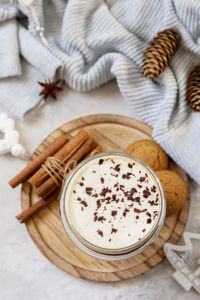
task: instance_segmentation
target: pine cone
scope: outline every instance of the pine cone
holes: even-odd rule
[[[159,32],[157,36],[150,42],[149,46],[145,52],[143,58],[143,64],[142,68],[143,70],[143,74],[145,77],[153,79],[154,78],[161,74],[167,66],[168,66],[179,47],[181,42],[181,37],[179,31],[174,28],[170,28],[160,32]]]
[[[186,92],[186,98],[189,105],[192,110],[200,112],[200,65],[197,65],[191,72],[189,75],[187,83]]]

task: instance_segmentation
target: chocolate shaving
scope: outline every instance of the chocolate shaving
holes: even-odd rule
[[[96,201],[97,207],[98,210],[101,206],[101,201],[99,200]]]
[[[112,235],[112,233],[116,233],[118,230],[114,228],[112,228],[111,233]]]
[[[90,196],[92,193],[93,188],[91,187],[86,187],[85,189],[87,194]]]
[[[103,232],[102,231],[98,229],[97,232],[102,238],[103,236]]]
[[[117,164],[114,169],[115,171],[120,172],[120,164]]]
[[[96,193],[91,196],[97,198],[98,196],[98,194]]]
[[[127,200],[129,200],[133,202],[134,202],[134,198],[131,196],[127,196]]]
[[[134,197],[134,201],[136,201],[140,206],[141,204],[140,199],[141,201],[140,197],[136,197],[135,199]]]
[[[117,178],[118,176],[118,174],[111,173],[111,177],[112,176]]]
[[[112,192],[107,186],[105,189],[104,187],[99,195],[103,196],[104,197],[105,197],[107,193],[111,193]]]
[[[138,191],[134,188],[132,188],[130,192],[132,194],[136,193]]]
[[[104,159],[100,159],[99,161],[99,165],[102,165],[104,161]]]
[[[103,184],[105,180],[103,179],[105,178],[101,177],[100,180],[102,184]]]
[[[126,173],[128,174],[124,174],[123,173],[122,178],[125,179],[129,180],[130,179],[130,175],[132,175],[132,173]]]
[[[83,200],[84,201],[79,202],[84,206],[87,207],[88,206],[87,202]]]
[[[113,194],[112,197],[112,201],[113,201],[117,202],[116,201],[117,197],[116,199],[117,195],[115,194]]]
[[[112,210],[114,211],[111,211],[111,214],[113,217],[117,215],[117,211],[116,210]]]
[[[123,215],[125,218],[127,214],[130,210],[126,208],[125,207],[123,214]]]
[[[156,205],[154,206],[158,205],[158,203],[152,200],[151,202],[149,199],[148,203],[152,206],[153,206]]]
[[[145,177],[140,177],[139,181],[142,182],[146,181],[145,180]]]
[[[151,194],[151,193],[147,187],[145,188],[147,189],[143,190],[143,196],[144,198],[148,198]]]
[[[104,216],[100,216],[99,218],[98,216],[98,221],[102,223],[104,222],[102,221],[106,221],[106,218]]]
[[[141,209],[134,208],[134,212],[138,213],[142,213],[147,211],[147,209],[139,210]]]
[[[153,216],[153,221],[158,215],[158,211],[154,211]]]

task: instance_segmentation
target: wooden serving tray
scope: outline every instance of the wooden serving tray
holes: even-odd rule
[[[54,264],[61,269],[75,276],[95,281],[111,282],[134,277],[146,272],[159,263],[164,259],[163,245],[167,242],[176,243],[182,235],[188,216],[190,204],[189,193],[188,198],[186,203],[180,213],[167,217],[157,240],[142,253],[132,258],[120,261],[114,261],[110,262],[94,258],[88,255],[75,246],[66,233],[62,224],[59,209],[59,203],[57,200],[52,203],[30,219],[26,224],[27,229],[33,241],[42,253]],[[32,158],[38,155],[47,145],[64,132],[70,136],[73,135],[82,128],[86,129],[92,137],[94,137],[104,152],[120,151],[123,152],[131,142],[146,138],[151,139],[151,128],[144,124],[131,118],[123,116],[107,114],[99,114],[80,118],[67,123],[54,131],[41,143],[35,151]],[[37,196],[33,194],[29,184],[25,183],[22,185],[21,198],[21,206],[23,210],[38,201]],[[188,182],[187,175],[178,165],[171,161],[170,165],[170,169],[175,170],[183,179],[188,187]]]

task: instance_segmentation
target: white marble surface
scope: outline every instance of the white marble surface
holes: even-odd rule
[[[25,166],[25,161],[8,156],[0,156],[0,193],[1,191],[0,203],[0,300],[62,300],[66,299],[71,300],[84,300],[88,299],[99,300],[149,300],[153,299],[172,300],[200,299],[200,296],[193,290],[188,294],[172,279],[171,275],[174,271],[167,261],[162,263],[149,272],[134,279],[129,280],[116,283],[97,283],[75,278],[65,273],[57,268],[44,257],[35,246],[29,236],[24,225],[19,224],[14,217],[20,210],[20,188],[13,190],[9,187],[7,183],[9,179]],[[28,151],[32,152],[45,136],[62,124],[80,116],[96,113],[115,113],[131,116],[129,108],[121,96],[115,83],[111,82],[103,87],[91,93],[82,94],[71,91],[66,88],[57,102],[50,101],[41,109],[30,116],[25,120],[21,122],[17,121],[17,127],[21,133],[21,141],[26,147]],[[193,181],[191,187],[192,198],[190,215],[187,230],[196,232],[200,232],[200,221],[199,217],[200,211],[200,189]],[[5,110],[0,106],[0,113]],[[197,250],[200,256],[199,246]]]

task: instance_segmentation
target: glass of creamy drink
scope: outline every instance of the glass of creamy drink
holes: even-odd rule
[[[101,153],[85,160],[78,165],[72,172],[63,185],[60,200],[60,208],[62,220],[65,229],[72,241],[81,249],[90,255],[101,259],[112,260],[120,260],[132,257],[142,251],[155,240],[161,229],[165,219],[166,207],[163,189],[158,178],[151,168],[138,159],[130,155],[122,153]]]

